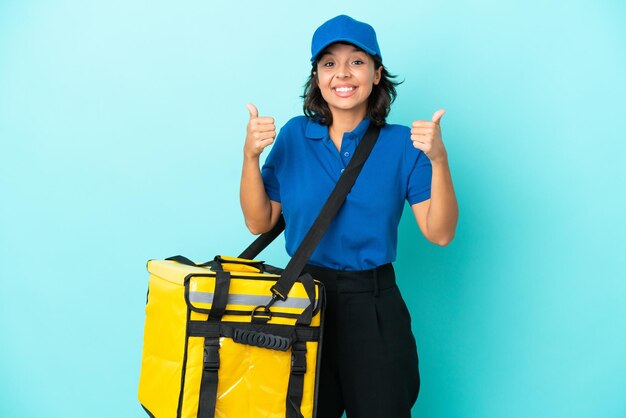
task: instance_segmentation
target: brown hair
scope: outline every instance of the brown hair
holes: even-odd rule
[[[377,85],[373,85],[372,91],[368,99],[367,115],[376,126],[383,126],[389,113],[391,105],[394,101],[397,95],[395,87],[402,83],[392,80],[397,77],[391,74],[383,67],[380,81]],[[326,51],[324,49],[317,57],[314,62],[308,79],[304,86],[304,92],[301,97],[304,99],[303,106],[304,114],[322,125],[330,126],[333,122],[332,118],[332,114],[326,102],[323,98],[320,89],[317,84],[316,68],[319,61]],[[368,54],[370,58],[374,61],[375,70],[381,67],[382,63],[378,57]]]

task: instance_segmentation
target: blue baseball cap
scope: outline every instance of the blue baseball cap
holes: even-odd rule
[[[375,32],[372,26],[366,23],[358,21],[346,15],[339,15],[323,23],[315,32],[312,39],[311,50],[311,63],[313,63],[317,57],[325,48],[334,43],[339,42],[346,42],[355,45],[371,55],[376,56],[382,61],[382,57],[380,51]]]

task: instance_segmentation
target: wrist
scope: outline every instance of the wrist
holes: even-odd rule
[[[248,153],[244,151],[244,163],[254,163],[259,164],[260,154],[254,154]]]
[[[444,156],[439,156],[438,158],[434,159],[431,160],[431,165],[434,167],[447,167],[448,165],[448,159],[447,154],[442,155]]]

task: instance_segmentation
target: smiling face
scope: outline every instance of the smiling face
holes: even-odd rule
[[[372,91],[373,85],[377,85],[381,78],[382,66],[375,70],[374,60],[372,56],[352,45],[337,43],[328,47],[322,54],[317,64],[316,74],[318,87],[334,118],[349,114],[350,118],[356,116],[364,118],[367,113],[368,99]]]

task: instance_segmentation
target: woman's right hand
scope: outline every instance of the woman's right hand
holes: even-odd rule
[[[253,104],[249,103],[245,105],[248,108],[250,115],[249,121],[247,127],[247,131],[244,148],[244,156],[247,158],[258,158],[265,148],[273,143],[276,136],[276,130],[273,117],[259,117],[257,108]]]

